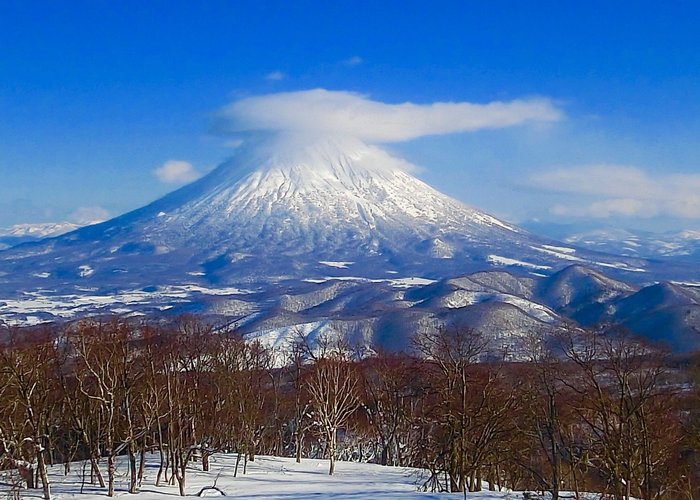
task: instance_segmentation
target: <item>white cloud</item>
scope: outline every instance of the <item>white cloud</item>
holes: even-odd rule
[[[607,218],[613,216],[625,216],[648,217],[663,215],[687,218],[700,218],[700,174],[681,174],[651,175],[636,167],[613,165],[590,165],[568,168],[561,168],[535,175],[531,179],[532,184],[549,191],[583,196],[587,201],[573,200],[565,205],[560,204],[551,208],[552,212],[557,215],[582,216],[601,218]]]
[[[369,142],[398,142],[430,135],[437,135],[513,126],[532,121],[556,121],[562,119],[562,112],[549,100],[544,98],[522,99],[505,102],[497,101],[485,104],[478,104],[466,102],[440,102],[429,104],[416,104],[412,103],[390,104],[375,101],[354,92],[315,89],[304,91],[279,93],[245,98],[226,106],[219,114],[221,131],[231,133],[255,131],[267,131],[290,132],[317,135],[345,135]]]
[[[269,81],[278,81],[282,80],[286,78],[286,74],[284,72],[280,71],[274,71],[265,75],[265,79]]]
[[[353,66],[357,66],[363,63],[365,61],[359,56],[356,55],[342,61],[344,65],[352,67]]]
[[[80,207],[75,210],[68,216],[68,220],[71,222],[82,225],[97,223],[107,220],[110,216],[109,212],[105,209],[99,206],[89,206],[87,207]]]
[[[169,160],[160,167],[154,170],[154,174],[160,182],[168,184],[179,183],[185,183],[193,181],[201,177],[201,174],[195,169],[191,163],[185,161],[175,160]]]

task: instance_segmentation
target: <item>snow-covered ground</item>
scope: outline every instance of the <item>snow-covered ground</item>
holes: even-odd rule
[[[227,496],[242,499],[273,499],[298,500],[331,498],[348,500],[361,499],[437,499],[464,498],[462,493],[434,493],[417,491],[417,484],[421,483],[421,471],[415,469],[388,467],[372,464],[348,462],[337,462],[335,475],[328,476],[328,460],[303,459],[300,465],[290,458],[258,456],[254,462],[249,462],[246,475],[241,474],[242,464],[240,465],[238,477],[234,477],[235,455],[217,455],[212,458],[210,472],[202,472],[194,466],[187,472],[187,496],[197,496],[203,488],[215,486]],[[83,463],[74,463],[70,474],[64,477],[62,465],[50,469],[52,496],[57,500],[82,499],[87,500],[106,497],[106,490],[88,484],[84,484],[84,493],[80,494],[83,475]],[[178,487],[174,485],[154,487],[154,479],[158,469],[156,457],[148,459],[139,499],[173,499],[178,497]],[[484,500],[523,499],[522,492],[483,492],[468,493],[466,498]],[[125,462],[120,462],[118,469],[118,482],[116,496],[128,497],[128,471]],[[41,489],[21,492],[23,498],[41,498]],[[211,489],[204,491],[201,496],[222,496],[217,490]],[[6,496],[8,488],[6,484],[0,482],[0,496]],[[89,480],[89,465],[84,476]]]

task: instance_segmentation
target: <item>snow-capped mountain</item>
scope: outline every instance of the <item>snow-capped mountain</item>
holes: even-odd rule
[[[18,224],[5,228],[0,228],[0,250],[22,243],[33,241],[52,236],[57,236],[74,230],[84,225],[70,222],[50,223],[30,223]],[[96,221],[92,223],[102,222]]]
[[[616,229],[598,229],[569,235],[563,240],[570,244],[601,251],[635,257],[663,259],[667,258],[680,259],[695,262],[700,262],[700,230],[688,230],[673,232],[657,233]]]
[[[26,237],[30,237],[39,239],[44,237],[60,235],[76,229],[83,225],[70,222],[50,222],[52,223],[17,224],[5,229],[0,229],[0,236]]]
[[[143,208],[117,218],[58,237],[9,250],[0,254],[0,269],[6,272],[0,285],[22,283],[22,289],[38,281],[32,278],[40,274],[42,286],[55,282],[67,285],[78,283],[105,289],[191,282],[238,284],[309,278],[330,275],[381,278],[390,270],[402,275],[442,278],[465,272],[501,266],[542,273],[576,262],[637,273],[646,264],[640,259],[623,259],[559,246],[441,194],[409,173],[412,166],[375,147],[348,139],[329,139],[300,146],[298,141],[251,146],[201,180],[183,188]]]
[[[499,332],[497,343],[512,348],[521,334],[553,329],[567,315],[607,317],[609,304],[636,291],[637,287],[605,276],[640,282],[656,280],[660,269],[654,262],[584,250],[537,236],[444,195],[412,175],[413,166],[379,148],[346,138],[302,141],[298,138],[251,144],[207,176],[147,206],[105,222],[0,252],[0,318],[10,323],[30,324],[91,314],[114,313],[129,315],[163,313],[200,312],[228,319],[250,335],[263,336],[275,344],[293,331],[317,332],[328,330],[395,347],[405,346],[410,333],[439,324],[458,322]],[[667,275],[695,279],[684,267],[663,266]]]
[[[647,259],[678,260],[693,263],[700,263],[700,229],[688,229],[677,231],[666,231],[658,232],[606,226],[598,227],[592,220],[585,223],[569,224],[560,224],[543,222],[535,220],[523,223],[523,227],[534,233],[547,236],[577,247],[612,254]]]

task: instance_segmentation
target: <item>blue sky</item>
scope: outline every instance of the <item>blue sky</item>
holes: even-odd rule
[[[23,222],[74,220],[119,214],[142,205],[179,186],[178,182],[207,171],[234,153],[229,138],[215,132],[211,118],[225,105],[252,96],[319,88],[356,93],[371,101],[391,104],[449,102],[484,103],[536,98],[545,99],[562,113],[557,121],[428,136],[386,146],[424,169],[419,175],[439,190],[516,223],[531,220],[655,229],[700,228],[700,55],[699,4],[688,2],[593,2],[391,2],[102,1],[38,2],[4,0],[0,4],[0,227]]]

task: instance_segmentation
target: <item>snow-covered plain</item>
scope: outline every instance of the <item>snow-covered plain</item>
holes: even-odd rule
[[[156,307],[160,310],[166,310],[174,305],[189,302],[197,297],[246,295],[254,292],[253,290],[230,287],[211,288],[192,284],[164,286],[152,291],[134,289],[110,294],[95,294],[93,289],[85,288],[77,289],[71,294],[58,294],[50,290],[42,290],[27,292],[15,298],[7,298],[0,296],[0,321],[5,320],[7,324],[21,326],[31,326],[60,319],[73,319],[82,316],[88,316],[92,313],[130,315],[144,315],[137,308],[148,306]],[[92,270],[86,265],[85,272],[91,274]]]
[[[238,477],[234,477],[236,456],[232,454],[226,455],[212,456],[210,472],[201,472],[196,462],[187,473],[186,496],[223,496],[244,499],[273,499],[296,500],[335,498],[348,500],[373,498],[390,499],[436,499],[465,498],[462,493],[435,493],[418,491],[418,487],[425,480],[424,473],[418,469],[382,466],[374,464],[347,462],[337,462],[336,474],[328,476],[328,461],[319,459],[303,459],[299,465],[291,458],[260,456],[248,463],[246,475],[242,474],[242,462],[239,468]],[[63,476],[63,465],[58,465],[50,468],[51,494],[57,500],[106,498],[106,490],[89,484],[89,465],[85,467],[82,462],[76,462],[67,476]],[[158,470],[157,459],[154,455],[147,459],[147,466],[138,498],[150,500],[178,498],[178,489],[176,485],[154,486],[154,480]],[[499,492],[484,491],[466,494],[466,498],[484,500],[523,499],[523,492]],[[118,479],[115,496],[128,497],[128,469],[125,461],[119,461],[117,473]],[[41,489],[20,491],[22,498],[41,498]],[[10,490],[3,481],[0,485],[0,495],[5,496]]]

